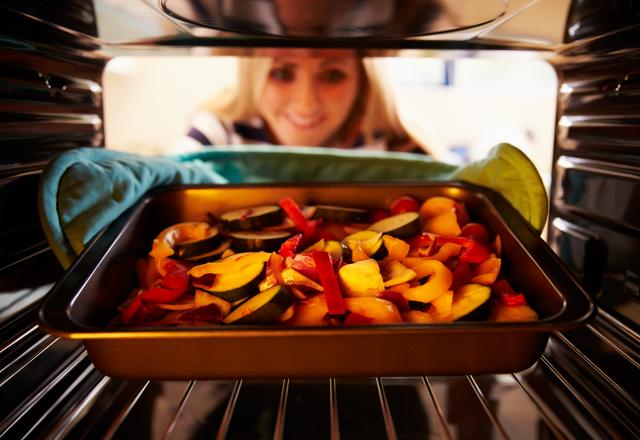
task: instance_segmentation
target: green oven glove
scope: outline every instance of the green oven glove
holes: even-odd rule
[[[542,231],[547,215],[547,198],[545,189],[535,167],[521,151],[508,144],[499,144],[491,150],[485,159],[460,167],[436,161],[426,156],[400,153],[301,147],[261,146],[217,146],[208,150],[168,157],[149,157],[96,148],[83,148],[62,153],[49,164],[42,175],[38,200],[41,220],[46,236],[60,263],[67,268],[83,249],[87,242],[152,188],[163,185],[211,183],[215,184],[234,183],[324,181],[433,181],[460,180],[490,188],[501,193],[537,231]]]

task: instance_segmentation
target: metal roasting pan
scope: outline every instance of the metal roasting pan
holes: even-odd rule
[[[149,193],[95,238],[46,297],[39,312],[39,325],[48,332],[65,338],[82,340],[95,367],[111,377],[138,379],[192,379],[448,375],[516,372],[532,366],[543,352],[550,332],[574,328],[586,322],[594,312],[593,302],[549,247],[503,197],[492,190],[458,182],[405,184],[343,183],[225,185],[187,186],[160,188]],[[472,218],[483,223],[494,233],[500,234],[503,244],[502,269],[512,283],[521,289],[540,317],[539,321],[510,323],[458,322],[443,324],[406,324],[335,328],[293,328],[276,325],[251,326],[171,327],[123,328],[108,325],[118,306],[136,285],[135,261],[149,252],[152,240],[165,226],[184,221],[206,221],[210,215],[259,204],[275,203],[282,197],[291,196],[300,204],[320,203],[368,208],[385,207],[399,195],[410,195],[422,199],[436,195],[449,196],[464,202]]]

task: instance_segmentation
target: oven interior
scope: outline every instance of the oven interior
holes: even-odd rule
[[[465,1],[272,1],[84,0],[5,2],[0,7],[0,238],[0,407],[0,437],[9,438],[349,438],[635,438],[640,430],[640,394],[637,382],[640,365],[640,216],[640,96],[640,9],[634,1],[563,0]],[[132,381],[107,378],[93,367],[82,344],[45,334],[34,322],[40,300],[63,274],[40,229],[36,200],[39,176],[49,160],[59,152],[83,146],[105,146],[103,71],[109,60],[124,56],[198,55],[215,49],[220,54],[245,56],[260,47],[342,47],[346,45],[379,57],[437,57],[463,59],[482,54],[532,57],[549,63],[557,78],[553,141],[548,152],[550,214],[545,238],[599,306],[595,319],[577,330],[552,334],[542,358],[529,370],[503,375],[438,376],[308,380]]]

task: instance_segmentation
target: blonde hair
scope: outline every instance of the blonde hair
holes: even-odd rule
[[[361,79],[357,98],[347,119],[339,131],[339,137],[344,141],[355,135],[363,135],[365,144],[372,144],[377,137],[383,135],[391,147],[395,145],[402,147],[410,143],[415,146],[415,142],[399,119],[394,99],[389,90],[382,85],[390,83],[384,77],[386,73],[373,58],[359,58],[360,62]],[[257,106],[272,64],[272,58],[258,57],[243,57],[238,59],[238,80],[235,87],[226,89],[203,105],[203,109],[212,112],[220,119],[236,121],[248,121],[261,116]]]

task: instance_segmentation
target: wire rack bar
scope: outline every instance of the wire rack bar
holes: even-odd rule
[[[80,348],[76,352],[69,357],[66,363],[57,369],[47,378],[43,381],[41,386],[34,391],[0,423],[0,439],[4,436],[8,430],[12,427],[37,404],[40,399],[44,396],[68,374],[82,361],[87,357],[86,351]]]
[[[502,425],[496,416],[491,410],[486,398],[483,393],[476,381],[471,375],[467,375],[466,377],[484,409],[487,415],[491,421],[496,431],[502,439],[508,440],[509,437],[504,429]]]
[[[273,438],[275,440],[282,440],[284,433],[284,427],[285,421],[289,387],[290,383],[290,379],[284,379],[282,385],[282,386],[275,426]]]
[[[0,388],[1,388],[45,351],[59,340],[61,338],[55,337],[55,338],[49,335],[45,335],[28,349],[16,357],[16,358],[0,369],[0,376],[23,360],[23,364],[18,368],[9,374],[0,381]],[[38,347],[42,348],[34,352]],[[43,348],[42,344],[46,344]]]
[[[559,332],[555,332],[554,336],[560,340],[565,345],[570,348],[572,352],[576,354],[580,359],[583,362],[609,386],[613,388],[616,392],[625,397],[629,405],[633,407],[636,412],[640,412],[640,408],[634,398],[628,394],[626,390],[625,390],[592,361],[577,347],[567,338]]]
[[[64,438],[80,418],[89,410],[91,405],[95,402],[102,391],[110,382],[111,378],[105,376],[101,380],[82,400],[73,405],[69,411],[62,417],[60,417],[58,422],[51,429],[46,437],[55,440]]]
[[[331,440],[340,440],[340,434],[339,421],[338,408],[336,386],[336,382],[335,378],[330,378],[329,382],[330,398],[330,436]]]
[[[2,344],[0,344],[0,357],[8,350],[29,336],[33,334],[37,331],[39,327],[37,325],[33,325],[33,326],[21,332],[21,333]]]
[[[236,380],[233,387],[231,394],[216,437],[217,440],[222,440],[226,437],[230,424],[231,420],[235,407],[240,391],[242,384],[242,380]]]
[[[40,417],[31,427],[24,437],[28,437],[42,422],[46,420],[53,411],[58,408],[59,405],[67,400],[68,396],[80,385],[81,385],[90,374],[96,370],[91,363],[88,367],[83,370],[80,374],[64,391],[55,401]]]
[[[634,341],[635,343],[640,344],[640,335],[621,321],[616,318],[612,315],[600,308],[599,307],[597,316],[607,322],[621,332]]]
[[[129,400],[122,408],[118,413],[116,417],[109,427],[109,428],[102,438],[104,440],[111,439],[115,434],[126,418],[135,405],[143,394],[149,385],[151,381],[146,381],[140,388],[138,392],[133,396]]]
[[[591,324],[587,324],[586,327],[595,335],[604,342],[626,360],[630,363],[636,368],[640,370],[640,363],[633,358],[627,353],[623,350],[608,337],[604,334],[601,331]]]
[[[426,376],[422,376],[422,381],[424,385],[427,390],[435,409],[437,414],[441,429],[443,433],[447,439],[452,440],[453,438],[451,433],[446,422],[442,408],[437,399],[434,393],[430,383]]]
[[[546,425],[553,433],[555,438],[566,439],[570,438],[570,435],[558,420],[553,412],[537,398],[534,395],[516,373],[512,375],[521,388],[523,392],[530,402],[536,407],[541,418]]]
[[[376,383],[384,420],[388,440],[397,440],[397,436],[393,420],[386,396],[383,385],[380,378],[376,376]]]
[[[173,432],[175,428],[177,422],[195,385],[196,381],[192,379],[188,384],[175,412],[174,413],[163,434],[161,438],[163,440],[169,439]]]
[[[587,402],[569,382],[546,357],[544,354],[540,359],[545,366],[556,378],[572,396],[577,401],[588,411],[590,417],[597,421],[598,423],[607,433],[607,438],[616,438],[616,431],[611,426],[596,410],[592,405]]]

